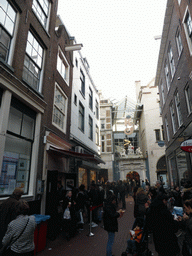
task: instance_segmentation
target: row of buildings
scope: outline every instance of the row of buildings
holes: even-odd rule
[[[159,55],[155,82],[155,86],[159,87],[161,111],[163,122],[166,150],[165,154],[168,172],[169,182],[171,186],[180,185],[184,185],[187,180],[192,181],[192,155],[190,146],[188,147],[188,151],[183,151],[181,145],[183,142],[192,138],[192,2],[188,0],[168,0],[167,3]]]
[[[17,186],[24,190],[24,196],[30,203],[34,212],[49,213],[51,209],[50,205],[54,200],[53,196],[57,190],[57,182],[60,181],[66,189],[71,186],[77,186],[82,183],[88,186],[92,180],[96,182],[99,163],[104,163],[99,154],[100,145],[99,132],[99,94],[90,74],[88,60],[81,55],[82,44],[77,44],[75,38],[70,35],[57,13],[58,0],[46,0],[42,1],[34,0],[27,1],[7,0],[2,0],[0,6],[0,146],[0,195],[2,200],[11,194]]]

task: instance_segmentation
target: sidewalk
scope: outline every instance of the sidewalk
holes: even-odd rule
[[[39,256],[58,256],[62,255],[71,256],[106,256],[107,232],[103,228],[102,222],[98,227],[92,228],[92,232],[95,236],[89,236],[90,232],[88,223],[84,225],[84,230],[69,241],[65,239],[64,235],[60,234],[54,241],[47,240],[47,244],[45,250],[36,254]],[[122,252],[126,251],[127,241],[130,236],[129,231],[132,227],[134,220],[133,213],[134,203],[132,197],[128,197],[126,200],[126,211],[123,217],[118,219],[119,229],[115,236],[115,241],[113,247],[113,254],[116,256],[121,256]],[[154,256],[157,256],[157,253],[155,251],[153,243],[151,243],[149,238],[149,247],[152,252]]]

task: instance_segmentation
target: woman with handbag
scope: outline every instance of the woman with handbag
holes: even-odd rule
[[[35,249],[34,240],[34,233],[36,226],[35,216],[31,215],[32,216],[28,216],[29,210],[29,206],[27,202],[25,201],[21,201],[18,208],[18,211],[16,219],[10,222],[6,231],[5,235],[2,240],[3,248],[7,248],[3,253],[2,255],[15,256],[33,256],[34,254],[34,247]]]

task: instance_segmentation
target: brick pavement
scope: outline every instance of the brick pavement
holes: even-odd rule
[[[84,225],[84,230],[69,241],[67,241],[62,233],[53,241],[47,240],[47,244],[45,250],[36,254],[39,256],[59,256],[63,255],[68,256],[106,256],[107,232],[103,228],[102,222],[98,227],[92,228],[92,232],[95,236],[89,236],[90,232],[89,231],[89,225],[87,224]],[[134,203],[132,197],[128,197],[126,200],[126,211],[123,217],[118,219],[119,226],[119,230],[115,236],[115,241],[113,247],[113,254],[116,256],[121,256],[121,253],[126,250],[127,240],[130,236],[129,235],[129,231],[133,224],[134,220],[133,213]],[[157,256],[157,253],[155,252],[153,243],[149,243],[149,247],[154,254],[152,255]]]

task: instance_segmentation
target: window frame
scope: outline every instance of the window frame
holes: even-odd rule
[[[161,141],[161,134],[160,129],[155,129],[154,132],[155,130],[155,134],[156,142]],[[158,138],[159,138],[159,139],[158,140]]]
[[[69,85],[70,70],[70,66],[63,52],[60,47],[58,47],[57,62],[57,70],[66,83],[67,85],[68,87]],[[64,68],[64,72],[63,70]]]
[[[80,76],[81,86],[80,91],[85,98],[85,76],[83,71],[82,70],[81,68],[80,70]]]
[[[167,138],[168,142],[170,140],[169,127],[168,121],[166,116],[165,118],[165,125]]]
[[[81,102],[80,100],[79,102],[79,106],[78,121],[78,127],[84,134],[84,132],[85,124],[84,126],[85,118],[85,108]],[[80,108],[81,106],[81,110]]]
[[[170,70],[171,72],[170,71],[171,75],[172,80],[173,79],[175,72],[176,68],[175,70],[175,64],[174,60],[173,53],[171,45],[169,45],[168,52],[168,57]]]
[[[99,104],[96,98],[95,103],[96,117],[97,121],[99,118]]]
[[[54,94],[53,106],[52,119],[52,124],[64,133],[66,133],[67,123],[67,116],[68,102],[68,98],[64,92],[61,88],[58,83],[55,83]],[[54,121],[55,114],[54,113],[54,109],[58,110],[63,116],[63,122],[62,120],[63,126],[62,128],[58,123]],[[59,102],[57,105],[56,98],[56,90],[58,90],[61,95],[64,99],[64,105],[63,103],[64,109],[64,110],[60,108]],[[58,118],[57,116],[56,118]]]
[[[191,114],[192,112],[192,85],[188,83],[187,84],[185,87],[185,94],[188,111],[188,114]],[[188,94],[188,90],[189,88],[189,92]]]
[[[171,82],[170,79],[170,74],[167,61],[166,60],[164,69],[165,71],[165,75],[167,87],[168,92],[169,91]]]
[[[170,106],[169,105],[170,109],[171,118],[172,122],[173,134],[175,134],[177,129],[176,128],[176,117],[174,107],[173,101],[171,101]]]
[[[90,140],[93,140],[93,119],[89,114],[89,117],[88,121],[89,119],[88,124],[89,130],[88,128],[89,134],[88,136]]]
[[[182,54],[183,46],[181,36],[179,27],[178,27],[176,32],[175,37],[177,48],[178,54],[180,58],[181,52]]]
[[[93,92],[90,86],[89,89],[89,107],[92,111],[93,109]]]
[[[38,40],[37,38],[32,31],[29,30],[28,33],[27,41],[26,45],[25,56],[24,62],[23,69],[22,79],[34,90],[40,93],[41,93],[42,89],[42,82],[44,66],[45,54],[45,50],[44,48]],[[42,49],[42,54],[39,54],[38,57],[41,56],[41,61],[40,65],[35,62],[39,61],[37,57],[37,61],[34,61],[32,57],[32,52],[36,51],[35,50],[35,45],[38,45],[37,49]],[[37,88],[32,84],[30,83],[29,79],[31,74],[32,79],[36,78],[38,82],[37,84]],[[30,70],[31,65],[32,62],[33,68],[33,69],[37,69],[39,72],[38,76],[35,76],[34,74],[34,70]],[[30,37],[34,38],[33,39],[33,44],[29,43]],[[30,50],[31,47],[31,56],[30,56],[28,51]],[[25,77],[27,73],[28,79],[29,80],[25,79]],[[28,72],[26,72],[26,74],[24,74],[25,70],[26,68]],[[28,64],[28,66],[27,68],[26,64]],[[26,59],[28,58],[29,60]],[[29,64],[27,63],[31,63]]]
[[[183,20],[182,24],[183,23],[185,33],[188,46],[190,54],[191,56],[192,54],[192,22],[191,15],[189,11],[188,6],[186,7],[188,8],[186,8]],[[188,20],[189,17],[189,22]]]
[[[0,41],[0,45],[5,51],[5,58],[1,57],[1,61],[2,60],[6,63],[11,64],[11,58],[13,54],[13,51],[12,51],[15,40],[15,33],[18,21],[18,13],[16,9],[9,1],[5,0],[7,3],[7,9],[5,10],[0,6],[1,9],[0,10],[5,13],[5,17],[3,22],[4,23],[0,22],[0,27],[1,31],[6,34],[9,39],[9,42],[7,46],[1,42]],[[13,23],[12,31],[9,30],[7,26],[6,28],[5,21],[8,16],[9,20]],[[14,13],[14,18],[11,18],[9,14],[8,15],[8,8],[11,7],[11,9]]]
[[[177,114],[177,118],[179,127],[182,126],[183,122],[183,119],[181,111],[181,104],[178,91],[176,91],[174,95],[175,103],[176,110]]]
[[[48,30],[50,17],[51,3],[49,0],[47,0],[48,4],[47,13],[45,11],[44,5],[43,7],[39,0],[33,0],[32,7],[32,9],[35,15],[43,27],[46,31]],[[42,18],[41,16],[37,10],[39,10],[40,9],[44,15],[45,19],[44,25],[43,22]],[[36,1],[37,4],[39,8],[36,8],[34,2]],[[43,1],[44,3],[44,0]]]

